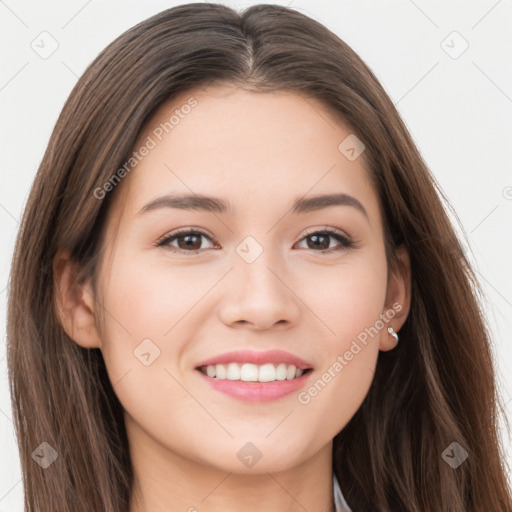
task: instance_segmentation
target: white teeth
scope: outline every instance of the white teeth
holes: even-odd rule
[[[241,374],[239,365],[235,363],[229,363],[227,367],[227,372],[226,376],[228,380],[240,380],[240,378]]]
[[[221,379],[226,379],[226,372],[227,374],[226,367],[223,365],[216,365],[215,368],[215,377]]]
[[[275,367],[273,364],[269,363],[267,364],[261,365],[259,368],[259,376],[258,381],[261,382],[270,382],[276,380],[276,372]]]
[[[277,367],[276,372],[276,379],[279,380],[286,380],[287,374],[287,367],[284,363],[280,363]]]
[[[296,368],[292,365],[290,365],[287,369],[286,375],[286,379],[289,380],[295,378],[297,372]]]
[[[280,362],[277,366],[271,363],[267,363],[262,365],[257,365],[249,363],[245,363],[241,365],[233,362],[226,365],[222,364],[210,365],[201,368],[201,371],[212,378],[234,380],[238,380],[250,382],[271,382],[277,380],[291,380],[299,377],[303,375],[304,371],[294,365],[288,365]]]
[[[253,364],[243,364],[240,370],[240,380],[245,381],[257,381],[259,373],[258,372],[258,366]]]

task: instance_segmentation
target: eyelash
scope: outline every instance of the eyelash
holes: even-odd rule
[[[335,238],[340,243],[342,247],[337,249],[330,248],[330,249],[318,251],[314,251],[322,254],[339,252],[348,250],[358,248],[356,241],[350,237],[342,234],[330,228],[327,227],[322,230],[314,230],[306,233],[300,241],[301,241],[310,236],[316,234],[326,235]],[[202,235],[208,238],[218,245],[217,241],[213,239],[209,234],[199,229],[186,228],[182,228],[165,236],[157,241],[156,246],[159,247],[167,246],[172,252],[181,253],[198,254],[201,250],[191,251],[187,251],[175,248],[169,245],[172,240],[187,235]]]

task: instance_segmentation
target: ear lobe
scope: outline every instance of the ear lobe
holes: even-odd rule
[[[396,333],[401,329],[409,313],[411,298],[411,270],[409,254],[404,246],[400,246],[396,251],[396,265],[390,271],[388,283],[384,314],[387,312],[393,312],[392,315],[387,315],[390,320],[386,323],[386,327],[381,332],[380,350],[390,350],[396,346],[396,340],[388,333],[387,328],[392,327]]]
[[[100,348],[101,344],[95,320],[95,308],[96,304],[91,287],[88,281],[84,283],[78,282],[79,268],[77,263],[73,261],[68,250],[62,249],[57,252],[53,262],[54,290],[54,300],[57,315],[63,328],[70,338],[83,348]]]

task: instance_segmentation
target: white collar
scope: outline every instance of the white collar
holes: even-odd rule
[[[333,488],[334,494],[335,512],[352,512],[350,508],[346,502],[341,491],[338,481],[333,470]]]

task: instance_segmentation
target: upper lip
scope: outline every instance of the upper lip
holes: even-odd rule
[[[263,352],[259,351],[238,350],[221,354],[205,360],[198,364],[196,368],[204,366],[219,364],[225,364],[235,362],[240,364],[249,363],[260,365],[267,363],[284,363],[289,365],[293,364],[298,368],[305,370],[313,367],[311,364],[297,356],[288,352],[281,350],[271,350]]]

